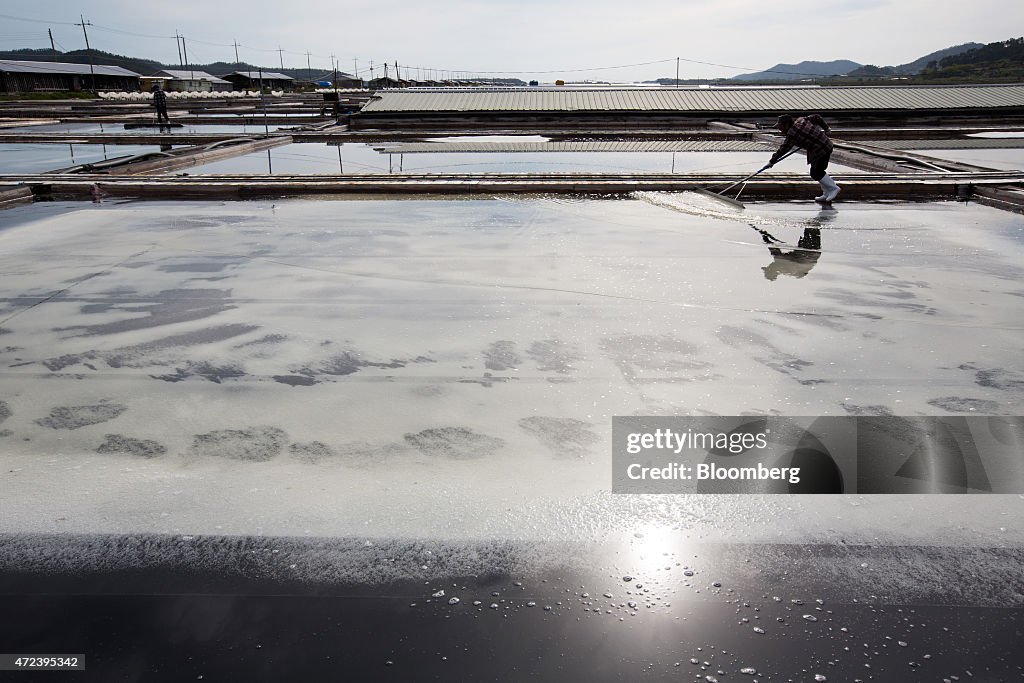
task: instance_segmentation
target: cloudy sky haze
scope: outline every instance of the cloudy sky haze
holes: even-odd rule
[[[633,0],[442,0],[432,3],[415,0],[394,0],[390,2],[301,0],[273,3],[244,3],[233,0],[141,3],[136,0],[85,0],[77,4],[60,0],[14,1],[0,9],[0,48],[47,47],[46,28],[52,28],[59,47],[69,50],[85,47],[80,27],[71,25],[82,12],[91,23],[90,41],[96,49],[177,63],[175,30],[186,36],[189,62],[234,61],[233,40],[240,42],[240,59],[272,68],[281,66],[276,48],[283,47],[285,67],[305,67],[307,50],[313,66],[328,69],[335,54],[342,70],[352,72],[355,62],[364,73],[371,61],[415,67],[425,77],[426,69],[554,79],[630,81],[674,76],[676,56],[683,59],[680,76],[694,78],[727,77],[781,63],[840,59],[882,65],[906,63],[935,50],[966,42],[991,42],[1018,36],[1012,30],[1024,25],[1024,3],[1014,0],[980,0],[956,7],[923,0],[818,0],[814,2],[772,3],[761,0]],[[600,69],[662,60],[666,62],[628,68]]]

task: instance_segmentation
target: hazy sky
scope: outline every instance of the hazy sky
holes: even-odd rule
[[[69,50],[85,47],[81,28],[71,25],[82,12],[91,23],[90,42],[95,49],[177,63],[175,30],[184,34],[190,62],[234,61],[233,41],[238,40],[241,60],[275,68],[281,66],[276,48],[282,47],[285,67],[305,67],[307,50],[313,66],[328,69],[335,54],[342,70],[351,72],[357,59],[360,71],[385,61],[413,67],[477,73],[492,72],[550,81],[557,78],[623,81],[673,77],[677,58],[727,65],[735,69],[681,61],[680,77],[725,77],[795,61],[846,59],[879,65],[901,64],[943,47],[973,41],[985,43],[1018,36],[1024,23],[1024,3],[1019,0],[976,0],[969,4],[914,0],[815,0],[789,3],[745,0],[513,0],[393,0],[389,2],[361,0],[293,0],[265,3],[230,0],[142,2],[135,0],[34,0],[13,0],[0,9],[0,47],[47,47],[46,28],[52,28],[59,47]],[[597,70],[660,60],[665,63]],[[9,17],[31,18],[40,23],[16,20]]]

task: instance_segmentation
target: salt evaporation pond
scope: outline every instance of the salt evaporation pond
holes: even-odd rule
[[[920,152],[935,158],[962,162],[986,168],[1001,170],[1014,170],[1019,171],[1024,170],[1024,149],[1020,148],[1010,149],[968,149],[946,150],[928,150]]]
[[[159,147],[154,145],[57,144],[25,144],[18,143],[0,145],[0,151],[3,155],[0,161],[0,173],[41,173],[80,164],[91,163],[149,152],[159,151]]]
[[[840,211],[820,212],[807,205],[763,205],[739,214],[662,194],[629,201],[546,199],[125,203],[36,205],[3,212],[3,359],[7,367],[4,459],[19,470],[18,484],[6,494],[6,530],[233,533],[493,537],[538,540],[575,536],[577,516],[596,505],[588,525],[596,535],[632,529],[632,502],[607,495],[610,416],[635,414],[1017,414],[1021,405],[1021,222],[1012,214],[955,203],[911,206],[843,205]],[[883,534],[900,542],[1002,543],[1022,533],[998,531],[1004,499],[979,496],[964,519],[987,520],[959,532],[951,528],[947,498],[915,498],[916,521],[883,528],[865,521],[903,506],[891,495],[850,510],[842,498],[810,502],[780,497],[758,502],[760,519],[729,520],[746,499],[657,500],[672,511],[701,509],[694,534],[726,541],[805,541],[840,530],[864,541]],[[787,262],[771,256],[750,222],[793,244],[808,228],[821,231],[821,256],[815,262]],[[57,501],[37,494],[69,475],[80,485]],[[118,489],[140,502],[109,519],[99,511],[119,500]],[[287,495],[274,481],[312,487],[302,498]],[[377,496],[382,471],[400,506]],[[843,508],[843,521],[821,513],[830,506]],[[68,513],[59,524],[48,513],[54,506]],[[780,529],[777,514],[801,521]],[[160,475],[172,472],[183,486],[171,486]],[[525,496],[549,512],[517,504]],[[215,457],[220,446],[238,457]],[[418,482],[432,480],[428,496]]]
[[[761,152],[451,152],[404,154],[377,152],[373,144],[353,143],[330,145],[319,143],[294,143],[282,147],[200,165],[189,170],[190,175],[241,174],[267,174],[282,175],[305,174],[424,173],[560,173],[565,172],[619,174],[642,173],[752,173],[765,164],[771,155],[771,148]],[[804,158],[794,155],[775,166],[773,171],[806,173],[808,167]],[[857,173],[861,171],[833,164],[829,167],[833,172]]]
[[[750,667],[766,680],[828,674],[829,680],[898,680],[916,669],[933,679],[1009,680],[1021,670],[1012,646],[1021,616],[1022,496],[617,496],[610,493],[610,416],[772,413],[787,415],[1018,415],[1024,390],[1021,264],[1024,227],[1015,215],[957,203],[903,205],[837,204],[838,211],[820,211],[808,203],[752,205],[743,213],[683,194],[645,193],[622,201],[562,198],[39,204],[0,213],[3,279],[0,356],[5,365],[0,430],[2,576],[10,598],[7,642],[45,642],[44,633],[86,638],[69,624],[99,623],[87,597],[59,602],[40,593],[167,594],[137,623],[125,601],[104,603],[121,638],[176,637],[195,659],[159,654],[109,671],[150,673],[157,664],[196,679],[253,656],[276,676],[284,652],[305,652],[319,662],[343,645],[361,653],[354,671],[398,679],[458,672],[546,676],[598,667],[611,677],[744,677]],[[821,236],[819,258],[792,260],[771,254],[752,225],[792,245],[811,230]],[[203,639],[203,629],[235,619],[249,626]],[[221,654],[223,638],[240,654]]]

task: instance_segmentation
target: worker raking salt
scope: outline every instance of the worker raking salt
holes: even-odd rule
[[[822,188],[822,194],[814,199],[819,203],[828,204],[838,196],[840,188],[826,172],[833,149],[832,143],[828,135],[829,128],[821,116],[814,114],[798,118],[788,115],[779,116],[776,126],[785,136],[784,144],[774,153],[768,165],[772,166],[795,147],[806,150],[811,178],[819,182]]]

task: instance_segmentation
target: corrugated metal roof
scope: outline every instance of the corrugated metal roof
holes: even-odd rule
[[[1001,149],[1024,148],[1024,138],[961,138],[948,140],[936,139],[855,141],[854,144],[861,145],[868,145],[897,150],[943,150],[966,149]]]
[[[259,71],[237,71],[226,75],[228,76],[239,75],[252,80],[258,80],[262,77],[265,80],[295,80],[291,77],[277,72],[262,71],[262,76]]]
[[[1012,107],[1024,107],[1024,85],[974,85],[969,86],[857,86],[806,88],[786,88],[708,89],[704,88],[656,89],[551,89],[525,88],[503,89],[452,89],[380,91],[361,111],[368,113],[416,112],[549,111],[576,112],[588,111],[707,112],[753,112],[863,110],[867,111],[924,109],[929,110]]]
[[[515,153],[538,152],[731,152],[764,151],[774,149],[773,145],[754,141],[742,140],[645,140],[641,141],[565,141],[543,142],[474,142],[470,141],[448,142],[415,142],[374,145],[374,149],[387,153],[485,153],[506,152]]]
[[[92,72],[89,64],[8,60],[0,60],[0,71],[8,72],[54,74],[88,75]],[[96,75],[136,77],[141,75],[119,66],[95,65],[93,68]]]
[[[166,75],[175,80],[192,80],[209,81],[215,83],[227,84],[229,82],[203,71],[177,70],[161,70],[154,75]]]

